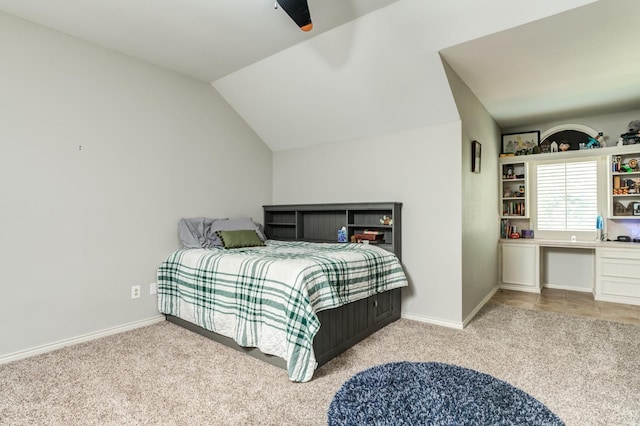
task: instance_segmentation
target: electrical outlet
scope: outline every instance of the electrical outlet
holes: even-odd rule
[[[576,242],[576,236],[571,236],[571,242]]]
[[[149,294],[152,295],[158,294],[157,293],[157,283],[154,282],[149,284]]]
[[[140,285],[135,285],[131,287],[131,299],[136,299],[141,297],[141,289]]]

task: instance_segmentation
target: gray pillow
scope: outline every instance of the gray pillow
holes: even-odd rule
[[[210,245],[215,246],[223,246],[222,242],[216,233],[218,231],[250,230],[254,230],[258,236],[262,241],[267,240],[263,233],[260,225],[253,222],[250,217],[239,217],[241,218],[225,219],[219,219],[214,221],[207,236],[209,240]]]
[[[212,224],[218,219],[202,217],[197,217],[195,218],[181,218],[178,224],[178,234],[182,243],[185,248],[207,248],[211,246],[211,243],[208,237],[211,233],[210,229]]]

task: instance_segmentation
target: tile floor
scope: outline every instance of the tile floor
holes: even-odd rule
[[[543,288],[541,294],[506,290],[498,290],[489,302],[507,305],[512,307],[535,310],[558,312],[578,316],[596,318],[632,324],[640,325],[640,306],[597,301],[595,301],[591,293],[586,293],[555,289]]]

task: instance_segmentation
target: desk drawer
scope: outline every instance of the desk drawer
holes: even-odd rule
[[[601,294],[611,296],[620,296],[625,297],[640,298],[640,283],[638,280],[621,278],[603,277],[601,281]]]
[[[635,260],[640,261],[640,249],[609,248],[603,248],[598,250],[601,258],[614,259],[624,259]]]
[[[618,260],[610,259],[603,259],[601,262],[601,276],[620,277],[634,279],[640,279],[640,261],[627,260],[623,259]]]

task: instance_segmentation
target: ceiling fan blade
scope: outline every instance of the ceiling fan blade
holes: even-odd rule
[[[277,2],[282,8],[300,28],[303,31],[310,31],[313,27],[307,0],[276,0]]]

